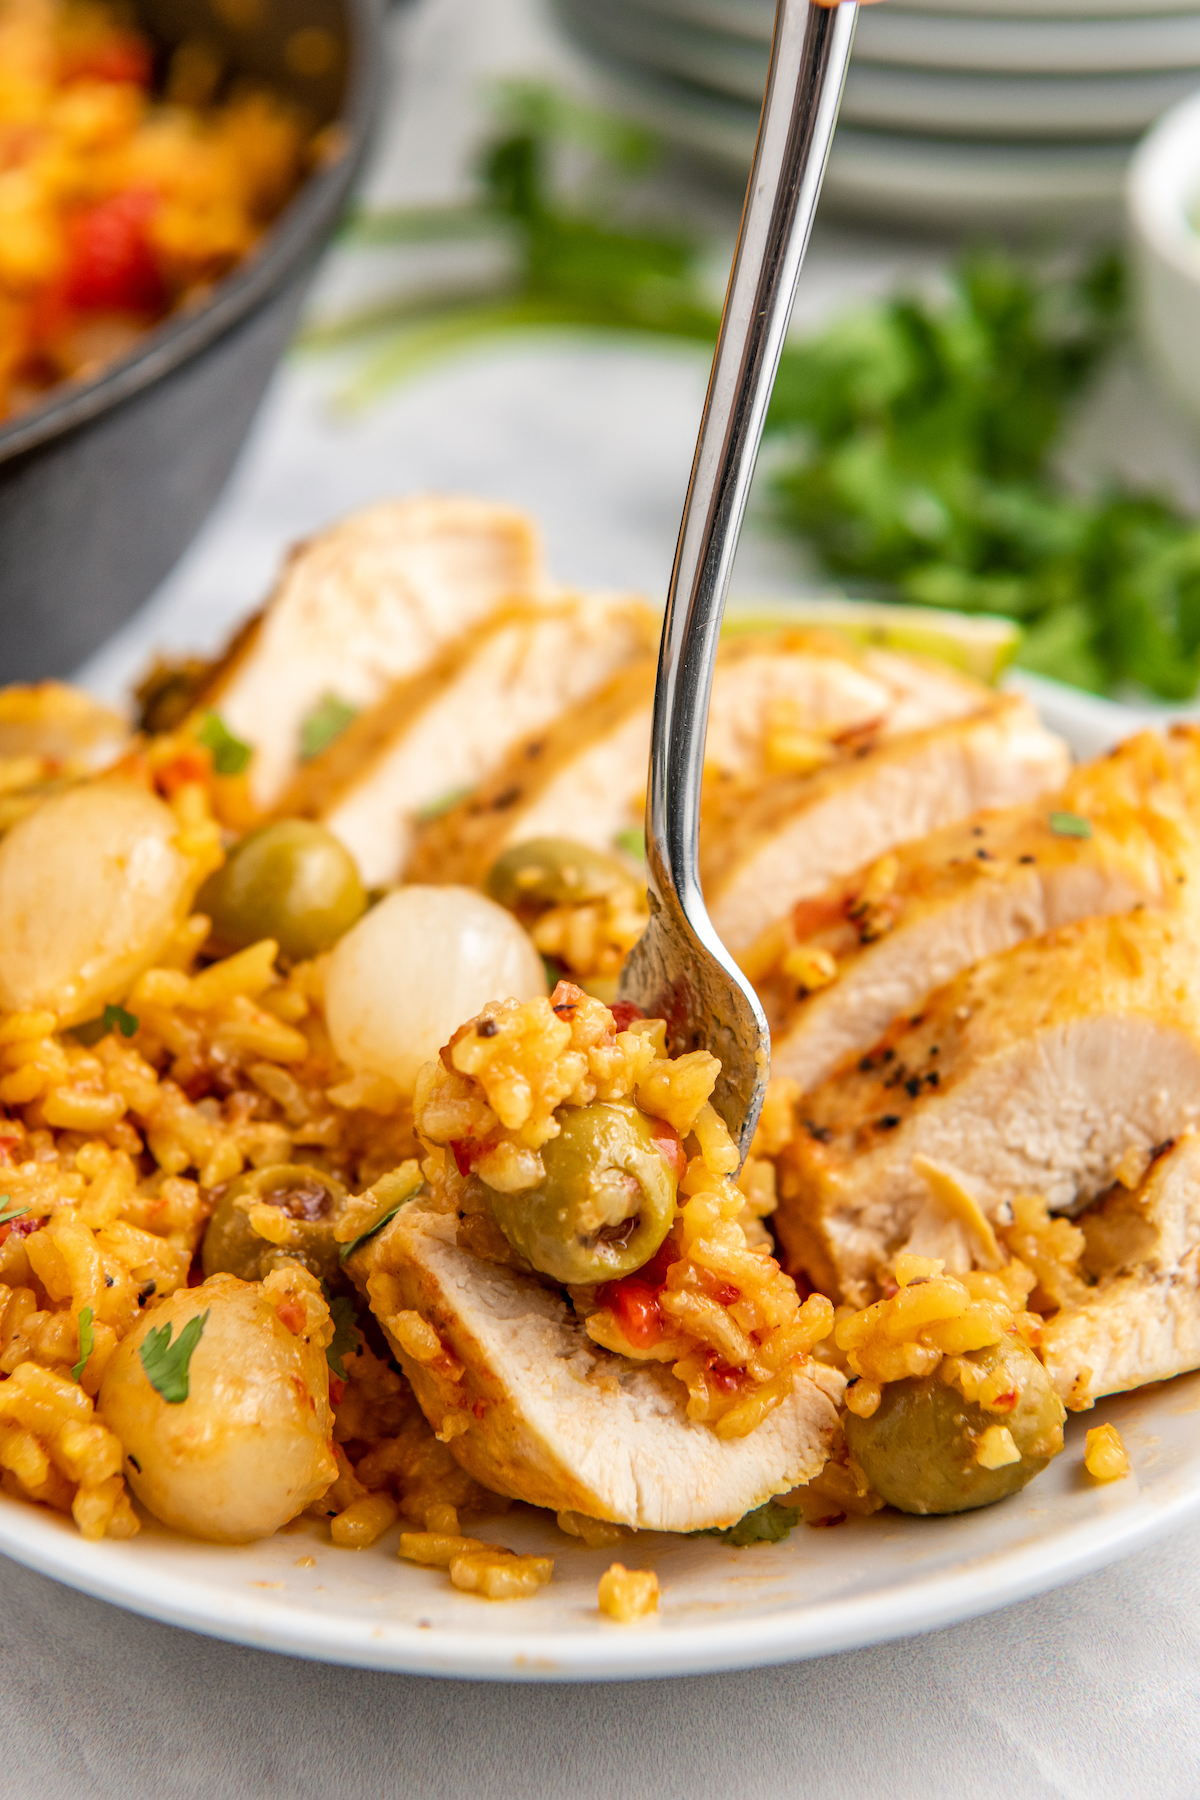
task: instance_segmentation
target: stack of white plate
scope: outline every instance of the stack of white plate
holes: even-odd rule
[[[1200,3],[1196,0],[893,0],[862,10],[825,192],[838,209],[894,218],[897,223],[985,227],[1070,221],[1087,231],[1117,215],[1126,163],[1135,140],[1166,110],[1200,86]],[[614,102],[684,147],[745,172],[753,146],[774,14],[773,0],[554,0],[570,33],[599,59]]]

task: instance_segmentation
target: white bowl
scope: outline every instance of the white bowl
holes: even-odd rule
[[[1189,215],[1200,216],[1200,97],[1198,93],[1169,112],[1147,136],[1132,160],[1127,185],[1127,205],[1131,236],[1135,310],[1139,334],[1146,356],[1168,399],[1200,425],[1200,233]]]

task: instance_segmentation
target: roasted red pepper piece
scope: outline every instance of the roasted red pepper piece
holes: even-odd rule
[[[69,225],[69,262],[62,289],[64,304],[79,311],[151,314],[162,311],[168,299],[149,237],[149,227],[160,200],[153,189],[132,188],[101,201],[77,214]]]

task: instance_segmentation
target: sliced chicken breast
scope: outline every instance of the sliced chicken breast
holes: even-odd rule
[[[735,953],[747,951],[786,911],[903,842],[922,837],[986,807],[1000,807],[1031,799],[1063,784],[1070,763],[1065,744],[1041,726],[1028,702],[1013,696],[988,695],[973,715],[884,742],[864,743],[817,772],[767,783],[733,810],[701,840],[701,873],[709,910],[718,933]]]
[[[722,782],[753,786],[770,775],[816,766],[864,740],[881,741],[975,712],[988,694],[980,684],[942,664],[875,651],[859,652],[834,634],[796,628],[771,634],[728,638],[722,645],[711,705],[705,749],[706,777],[710,789]]]
[[[280,803],[285,814],[320,818],[350,849],[368,886],[383,886],[399,879],[410,856],[416,822],[424,811],[444,805],[476,786],[516,743],[586,697],[625,663],[645,657],[657,631],[657,618],[645,604],[630,597],[594,595],[499,609],[487,624],[449,648],[438,665],[399,685],[304,770]]]
[[[979,960],[1077,920],[1190,896],[1189,876],[1198,872],[1196,825],[1189,813],[1187,788],[1200,776],[1200,733],[1178,733],[1168,744],[1156,733],[1144,732],[1095,765],[1075,772],[1061,793],[1030,805],[984,814],[900,849],[811,901],[802,902],[763,949],[773,962],[767,974],[748,964],[772,1020],[772,1072],[796,1080],[805,1091],[827,1078],[844,1059],[872,1048],[896,1017],[916,1011],[927,996]]]
[[[540,836],[567,837],[609,853],[618,847],[621,832],[642,826],[656,662],[648,656],[614,678],[586,704],[562,715],[547,729],[520,742],[475,793],[420,830],[409,868],[410,879],[429,883],[481,885],[497,857],[508,846]]]
[[[1129,1152],[1142,1154],[1200,1122],[1200,973],[1194,913],[1180,909],[1084,921],[984,961],[933,995],[918,1015],[897,1022],[869,1055],[816,1088],[798,1103],[796,1134],[780,1157],[777,1226],[789,1267],[804,1269],[817,1287],[861,1305],[874,1298],[879,1267],[905,1245],[929,1191],[913,1160],[923,1156],[958,1180],[995,1224],[1016,1194],[1039,1193],[1054,1211],[1088,1201],[1111,1185]]]
[[[545,588],[540,540],[531,519],[515,509],[469,499],[425,496],[371,506],[344,520],[292,551],[275,592],[257,621],[241,634],[202,695],[202,704],[216,708],[230,730],[255,750],[249,781],[254,802],[265,810],[276,803],[299,762],[303,724],[329,695],[357,710],[374,705],[393,683],[414,673],[506,598],[535,596]]]
[[[1084,1410],[1103,1395],[1127,1390],[1200,1367],[1200,1137],[1190,1133],[1156,1157],[1142,1182],[1131,1192],[1120,1186],[1077,1220],[1085,1235],[1084,1269],[1097,1283],[1080,1303],[1064,1307],[1047,1321],[1043,1334],[1043,1359],[1060,1396],[1071,1410]]]
[[[684,1532],[730,1525],[772,1496],[812,1478],[826,1462],[844,1378],[816,1362],[797,1378],[793,1394],[745,1438],[724,1440],[685,1413],[686,1391],[663,1365],[633,1362],[597,1347],[559,1295],[535,1279],[474,1257],[457,1246],[458,1218],[417,1200],[355,1262],[359,1281],[428,1419],[464,1468],[492,1490],[558,1511],[568,1510],[644,1529]],[[416,1314],[437,1333],[445,1354],[423,1363],[407,1351],[404,1314]]]
[[[781,768],[820,766],[851,754],[858,743],[967,714],[991,698],[982,686],[943,666],[877,652],[858,653],[830,634],[796,630],[734,638],[722,645],[714,681],[706,747],[705,819],[710,823],[741,809],[747,793]],[[578,714],[560,721],[550,732],[519,747],[487,786],[424,832],[413,862],[414,879],[479,883],[505,847],[540,836],[565,836],[610,853],[627,833],[640,833],[643,824],[655,670],[652,662],[616,682]]]

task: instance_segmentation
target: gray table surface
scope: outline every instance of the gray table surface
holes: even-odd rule
[[[223,1644],[131,1617],[0,1558],[0,1797],[27,1800],[64,1796],[303,1797],[457,1796],[579,1800],[920,1796],[978,1800],[1200,1795],[1200,1525],[1095,1576],[976,1622],[900,1643],[757,1673],[608,1685],[517,1687],[424,1680],[307,1663]],[[358,416],[331,405],[347,371],[329,360],[299,360],[281,372],[227,496],[178,571],[137,619],[81,673],[95,689],[117,696],[154,647],[210,649],[261,596],[284,545],[350,507],[381,495],[431,487],[489,494],[526,505],[542,519],[554,568],[577,583],[664,590],[707,372],[696,353],[567,340],[509,345],[423,375]],[[533,0],[426,0],[394,21],[395,100],[368,185],[374,199],[426,199],[461,192],[482,81],[495,71],[541,69],[574,81],[581,75]],[[1130,366],[1116,372],[1076,437],[1081,465],[1117,447],[1128,465],[1200,499],[1200,463]],[[797,315],[814,320],[842,300],[939,267],[943,250],[824,226],[815,239]],[[366,292],[423,277],[418,260],[338,255],[324,273],[314,305],[326,315]],[[746,592],[804,587],[811,574],[760,518],[747,530],[734,583]],[[710,193],[697,203],[728,236],[737,212],[730,196]]]

